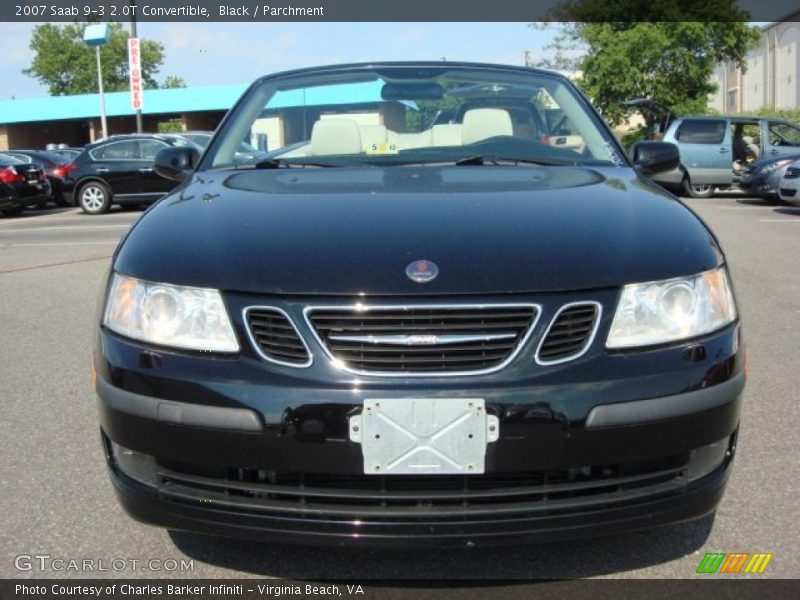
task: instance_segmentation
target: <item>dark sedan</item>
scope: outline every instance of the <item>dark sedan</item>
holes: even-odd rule
[[[775,156],[758,160],[749,164],[739,183],[739,187],[746,193],[776,202],[779,198],[779,185],[786,171],[795,161],[800,160],[800,154]]]
[[[229,112],[203,154],[191,146],[162,149],[155,169],[182,184],[136,222],[115,253],[98,317],[94,366],[103,444],[112,482],[125,511],[142,521],[176,529],[271,540],[337,544],[473,545],[592,536],[695,519],[713,512],[722,497],[734,458],[745,377],[745,352],[726,258],[715,236],[693,212],[647,177],[678,166],[678,148],[664,142],[641,142],[629,162],[612,133],[569,79],[550,72],[507,66],[433,62],[348,65],[279,73],[256,81]],[[282,148],[243,164],[236,153],[241,141],[269,129]],[[541,112],[557,109],[572,141],[562,145]],[[443,109],[454,109],[448,124],[433,120]]]
[[[20,150],[14,149],[4,153],[26,163],[37,163],[43,167],[51,187],[51,199],[57,206],[69,206],[69,203],[64,200],[62,196],[62,183],[66,175],[66,171],[65,167],[70,161],[70,160],[54,152],[35,150]]]
[[[197,148],[194,144],[176,135],[146,134],[114,135],[87,146],[82,153],[64,168],[63,197],[69,204],[79,206],[86,214],[95,215],[107,212],[113,204],[136,207],[152,204],[175,187],[175,183],[159,176],[154,170],[154,157],[159,150],[173,146],[190,145]]]
[[[50,200],[51,189],[44,170],[40,165],[33,163],[27,163],[6,154],[0,154],[0,213],[4,216],[13,216],[19,214],[27,207],[37,207],[45,204]]]

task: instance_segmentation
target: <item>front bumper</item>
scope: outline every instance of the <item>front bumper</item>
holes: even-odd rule
[[[796,203],[800,202],[800,195],[798,195],[798,189],[800,189],[800,179],[785,179],[781,181],[779,189],[779,198],[784,201],[790,203]]]
[[[155,350],[100,329],[95,363],[101,422],[111,477],[123,507],[136,519],[162,526],[214,534],[272,540],[328,543],[440,545],[525,542],[598,535],[698,518],[713,511],[722,496],[734,451],[744,383],[743,356],[738,323],[703,339],[644,352],[608,354],[599,344],[581,358],[564,364],[536,368],[527,348],[506,369],[490,375],[451,378],[391,379],[349,375],[316,363],[307,370],[268,364],[247,346],[234,358],[212,358]],[[365,398],[456,397],[484,398],[487,411],[499,418],[500,440],[487,446],[485,476],[441,476],[365,476],[361,446],[348,440],[347,417],[359,411]],[[132,478],[114,459],[111,442],[156,460],[157,480],[146,482]],[[721,443],[725,455],[700,477],[691,477],[693,452]],[[610,323],[604,320],[597,339],[603,339]]]
[[[739,182],[739,187],[743,192],[754,195],[764,197],[777,197],[779,185],[784,170],[765,172],[761,172],[754,174],[746,173]]]

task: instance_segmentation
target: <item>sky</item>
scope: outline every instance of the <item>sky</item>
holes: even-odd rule
[[[538,31],[523,23],[416,23],[138,23],[138,33],[141,38],[158,40],[165,45],[165,63],[156,78],[160,81],[170,74],[183,77],[189,86],[249,83],[259,76],[281,70],[332,63],[386,60],[466,60],[523,65],[524,50],[529,50],[536,58],[555,35],[555,30]],[[33,59],[28,45],[34,23],[0,23],[0,99],[47,96],[47,89],[21,72]]]

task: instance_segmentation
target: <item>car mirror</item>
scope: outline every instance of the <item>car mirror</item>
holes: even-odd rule
[[[199,160],[200,154],[195,148],[187,146],[174,146],[160,150],[155,157],[154,168],[157,174],[164,178],[179,181],[183,181],[189,173],[193,171]]]
[[[666,142],[654,141],[644,141],[634,144],[632,150],[632,160],[635,167],[644,175],[652,175],[673,170],[679,167],[680,163],[680,157],[678,147],[674,144]]]

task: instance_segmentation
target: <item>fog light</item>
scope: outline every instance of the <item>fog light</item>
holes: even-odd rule
[[[728,446],[728,437],[713,444],[696,449],[691,452],[688,473],[689,482],[697,480],[709,474],[722,464],[724,460]]]
[[[152,486],[156,486],[158,482],[156,462],[153,456],[137,452],[121,446],[112,441],[111,446],[113,459],[118,468],[126,475],[144,484]]]

